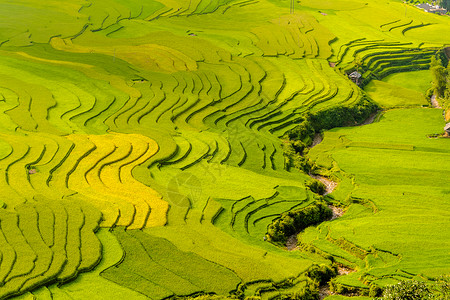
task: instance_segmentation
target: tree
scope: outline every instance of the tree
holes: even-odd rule
[[[414,280],[407,280],[394,285],[387,286],[383,292],[382,297],[378,299],[387,300],[420,300],[433,299],[430,291],[425,283]]]
[[[450,9],[450,0],[440,0],[439,3],[440,6],[446,9]]]
[[[448,71],[442,64],[441,60],[438,58],[432,57],[430,65],[430,69],[432,73],[432,79],[433,77],[432,83],[434,94],[439,97],[445,97],[447,86],[447,81]]]

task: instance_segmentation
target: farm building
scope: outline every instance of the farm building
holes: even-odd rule
[[[355,71],[351,73],[348,76],[352,81],[358,85],[360,81],[360,79],[362,76],[359,72]]]
[[[432,5],[428,3],[422,3],[415,6],[427,12],[439,14],[446,14],[447,12],[447,10],[446,9],[441,7],[438,5]]]
[[[447,123],[444,128],[444,130],[447,136],[450,136],[450,123]]]

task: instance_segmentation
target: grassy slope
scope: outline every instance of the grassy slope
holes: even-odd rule
[[[414,106],[427,105],[428,103],[423,93],[421,93],[415,90],[404,88],[398,85],[376,80],[372,80],[365,88],[365,90],[370,97],[379,105],[384,108],[403,107],[410,106]]]
[[[390,75],[383,79],[385,82],[405,88],[417,91],[424,94],[430,87],[431,80],[432,80],[431,76],[431,72],[427,70],[423,70],[421,71],[407,72],[394,74]]]
[[[399,73],[395,73],[385,77],[382,81],[374,80],[369,83],[365,88],[365,90],[371,98],[381,106],[386,108],[393,107],[398,107],[426,105],[429,103],[425,98],[424,94],[430,87],[431,75],[429,70],[423,70],[421,71],[416,71]]]
[[[324,142],[315,148],[315,153],[326,152],[337,164],[342,172],[354,176],[355,186],[351,197],[368,199],[375,210],[356,210],[350,206],[348,213],[340,219],[328,225],[329,237],[346,239],[366,250],[373,249],[393,252],[398,257],[390,264],[383,265],[375,260],[366,258],[364,264],[365,276],[378,278],[385,283],[386,277],[381,280],[381,274],[391,273],[390,278],[409,278],[417,273],[428,278],[447,272],[450,267],[444,258],[449,234],[444,225],[449,216],[446,211],[448,191],[445,186],[445,174],[448,167],[445,158],[449,153],[447,139],[429,139],[426,135],[442,131],[443,122],[440,109],[415,109],[399,109],[386,112],[378,123],[359,127],[331,130],[327,135],[339,135],[341,140],[345,139],[347,146],[341,147],[337,145],[335,140],[325,137]],[[408,151],[405,145],[411,145]]]

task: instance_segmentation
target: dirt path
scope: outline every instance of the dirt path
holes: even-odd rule
[[[297,235],[298,234],[295,234],[291,236],[287,239],[286,246],[288,251],[292,251],[298,249],[297,242],[298,242]]]
[[[328,284],[324,285],[319,287],[319,300],[322,300],[331,295],[335,295],[336,293],[331,292]],[[340,264],[338,264],[338,276],[347,275],[351,273],[356,272],[356,270],[347,267]],[[357,293],[348,293],[344,294],[340,294],[349,297],[357,296],[361,296]]]
[[[379,111],[372,113],[364,122],[359,125],[356,126],[358,126],[367,125],[373,123],[377,118],[381,112]]]
[[[309,174],[310,176],[311,177],[322,182],[326,187],[326,192],[323,194],[326,195],[332,193],[335,188],[336,188],[338,184],[335,182],[325,177],[311,174]]]
[[[328,296],[332,294],[330,290],[328,285],[324,285],[319,288],[319,300],[325,299]]]
[[[337,186],[338,184],[335,182],[327,178],[322,176],[314,175],[310,174],[311,177],[320,181],[326,185],[326,191],[324,195],[331,193]],[[293,251],[299,249],[297,245],[298,241],[297,237],[298,233],[289,237],[286,243],[286,247],[288,251]],[[332,210],[333,214],[331,219],[329,220],[333,220],[337,218],[343,216],[344,212],[341,208],[333,206],[334,205],[328,205],[328,207]]]
[[[320,133],[316,133],[314,137],[313,141],[310,147],[308,148],[312,148],[321,143],[323,139],[321,134]]]
[[[431,100],[432,107],[442,109],[442,107],[441,107],[436,99],[436,95],[432,95]]]
[[[328,207],[332,210],[333,214],[331,220],[333,220],[342,216],[344,213],[343,209],[332,205],[328,205]]]

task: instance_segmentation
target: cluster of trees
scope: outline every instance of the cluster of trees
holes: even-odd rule
[[[439,51],[436,56],[432,58],[430,65],[430,69],[432,74],[432,86],[431,93],[437,97],[438,101],[443,108],[448,108],[450,101],[450,64],[448,64],[448,60],[446,58],[444,54],[443,56],[444,51]]]
[[[318,202],[305,208],[289,211],[282,214],[281,217],[269,225],[267,234],[266,235],[268,241],[278,244],[285,244],[289,236],[297,233],[309,226],[317,224],[332,217],[332,210],[322,203]]]
[[[312,162],[305,155],[313,142],[315,134],[325,130],[337,127],[350,126],[362,123],[373,113],[381,109],[371,100],[364,96],[357,104],[350,106],[338,106],[312,114],[306,115],[302,122],[297,126],[286,133],[284,137],[285,142],[283,145],[284,154],[288,165],[301,170],[307,173],[311,172],[314,166]]]
[[[437,280],[433,283],[426,283],[414,280],[410,280],[399,282],[398,284],[387,286],[383,291],[382,297],[376,299],[379,300],[438,300],[450,300],[450,276],[442,276]]]
[[[313,192],[320,195],[324,195],[326,191],[326,185],[320,181],[315,179],[310,179],[306,184],[307,187]]]
[[[286,133],[284,137],[283,150],[287,165],[303,171],[307,173],[311,172],[313,165],[311,161],[304,155],[308,152],[308,147],[312,145],[314,137],[316,131],[308,119],[304,119],[298,126]]]
[[[440,6],[448,10],[450,10],[450,0],[439,0],[438,2],[439,6]]]
[[[381,109],[374,102],[365,96],[358,102],[358,103],[352,106],[339,106],[328,109],[311,116],[311,125],[317,130],[326,130],[337,127],[350,126],[362,123],[364,121],[373,113]]]
[[[371,284],[370,292],[356,289],[353,291],[358,294],[370,296],[377,300],[450,300],[450,275],[439,277],[436,281],[427,283],[415,280],[410,280],[402,281],[397,284],[386,286],[383,290]],[[315,300],[319,299],[319,293],[318,288],[328,282],[337,275],[337,270],[335,266],[321,265],[314,265],[304,274],[305,286],[294,294],[284,296],[279,299],[294,300]],[[187,298],[187,300],[230,300],[235,298],[226,297],[214,295],[202,295],[197,297]],[[273,284],[275,289],[282,286],[287,287],[292,286],[294,283],[288,280],[283,282]],[[261,296],[254,296],[245,298],[247,300],[260,300]],[[237,294],[238,298],[241,299],[245,296]],[[376,294],[382,294],[381,297],[376,297]]]

